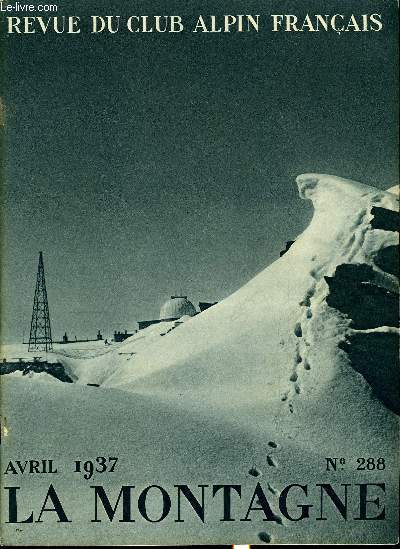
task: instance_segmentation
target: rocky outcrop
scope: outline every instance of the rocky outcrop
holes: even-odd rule
[[[376,396],[390,409],[394,412],[400,415],[400,403],[399,399],[400,391],[400,374],[398,352],[399,354],[399,338],[397,333],[383,332],[353,333],[347,337],[345,342],[340,343],[339,347],[346,352],[350,360],[352,366],[357,372],[361,373],[373,389]]]
[[[384,208],[373,206],[370,213],[374,216],[371,222],[372,229],[379,229],[389,231],[399,231],[399,217],[398,212]]]
[[[375,263],[379,268],[388,273],[399,277],[399,250],[398,246],[393,245],[380,249],[375,258]]]
[[[334,276],[325,278],[330,290],[326,300],[329,306],[334,308],[347,315],[351,320],[351,327],[355,329],[368,329],[383,326],[398,326],[398,295],[376,284],[374,272],[371,266],[364,264],[342,264],[337,267]]]
[[[344,341],[339,344],[339,348],[347,354],[351,366],[367,380],[377,397],[393,412],[400,414],[400,377],[398,324],[399,320],[399,293],[393,290],[395,283],[389,289],[383,286],[384,281],[399,275],[399,250],[397,245],[387,245],[377,250],[372,258],[375,265],[380,271],[367,264],[342,264],[337,267],[333,276],[325,278],[329,288],[329,293],[326,298],[326,303],[348,317],[350,321],[349,329]],[[398,213],[392,210],[375,206],[370,209],[373,217],[370,223],[370,228],[393,232],[398,230]]]
[[[32,372],[35,373],[46,373],[63,382],[69,383],[73,383],[73,381],[65,371],[64,366],[60,363],[52,363],[35,361],[33,362],[25,362],[21,361],[19,362],[6,362],[0,363],[0,375],[10,374],[17,371],[21,371],[23,375],[27,375]]]

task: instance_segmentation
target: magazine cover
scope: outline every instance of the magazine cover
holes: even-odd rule
[[[396,0],[61,0],[26,3],[0,0],[2,181],[0,414],[1,418],[1,545],[68,545],[395,544],[398,538],[399,408],[398,317],[398,26]]]

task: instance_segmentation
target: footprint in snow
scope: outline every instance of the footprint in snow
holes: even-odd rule
[[[289,409],[290,413],[294,413],[294,410],[293,405],[291,402],[289,405]]]
[[[277,495],[279,494],[279,491],[275,488],[269,483],[267,483],[267,487],[268,489],[272,494]]]
[[[279,516],[273,513],[273,517],[272,520],[276,523],[283,526],[284,524],[283,519]],[[262,507],[262,505],[260,501],[258,499],[255,503],[261,507]]]
[[[283,519],[279,516],[274,514],[273,517],[274,522],[276,522],[278,524],[283,526],[284,524]]]
[[[256,477],[261,476],[262,473],[255,467],[252,467],[248,472],[250,475]]]
[[[294,334],[297,336],[295,337],[301,338],[302,336],[302,330],[300,322],[297,322],[294,329]]]
[[[272,447],[270,448],[275,448],[275,449],[279,448],[279,446],[276,442],[272,441],[269,441],[268,444],[268,446]]]
[[[292,382],[296,382],[298,378],[298,374],[295,372],[294,371],[290,377],[290,381]]]
[[[300,394],[301,392],[301,390],[300,385],[296,384],[295,386],[295,390],[296,394]]]
[[[258,535],[259,539],[263,542],[266,543],[270,543],[272,540],[272,536],[266,532],[260,532]]]
[[[310,306],[311,304],[311,298],[314,296],[315,292],[315,288],[313,284],[313,287],[310,288],[305,295],[303,299],[299,304],[301,306]]]
[[[271,456],[267,455],[267,461],[268,465],[273,467],[277,467],[277,463]]]
[[[311,370],[311,367],[308,361],[306,360],[304,360],[303,367],[304,365],[304,369],[308,371]]]

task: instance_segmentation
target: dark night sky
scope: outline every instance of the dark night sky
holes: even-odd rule
[[[298,198],[294,177],[309,171],[337,174],[384,188],[397,184],[397,3],[393,1],[260,1],[86,1],[59,3],[59,15],[87,15],[180,14],[189,25],[200,14],[263,14],[266,21],[270,13],[382,13],[385,26],[381,33],[271,33],[266,24],[259,33],[227,34],[131,34],[122,31],[115,35],[5,36],[2,18],[2,45],[6,54],[4,101],[6,108],[6,205],[3,271],[3,299],[4,340],[19,341],[28,334],[39,250],[43,249],[53,332],[58,339],[66,329],[70,335],[93,336],[99,328],[108,334],[114,329],[135,328],[135,320],[157,317],[161,303],[175,292],[185,292],[195,304],[200,300],[221,300],[277,258],[286,241],[293,238],[308,225],[312,207]]]

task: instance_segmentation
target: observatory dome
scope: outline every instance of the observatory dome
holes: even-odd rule
[[[162,306],[160,310],[160,320],[169,319],[173,318],[176,319],[180,318],[185,315],[189,316],[193,316],[196,314],[196,310],[194,306],[187,298],[187,296],[171,296],[171,298],[165,302]]]

